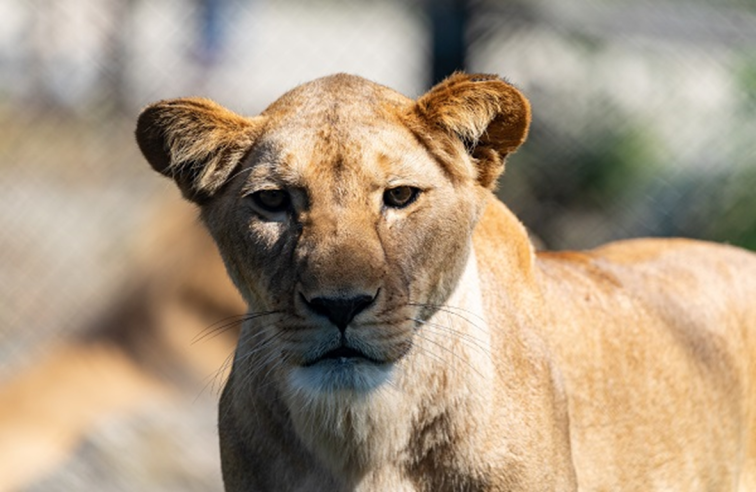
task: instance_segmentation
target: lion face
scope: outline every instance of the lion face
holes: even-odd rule
[[[513,88],[495,77],[455,75],[416,102],[386,88],[352,76],[340,75],[314,81],[286,94],[256,118],[243,118],[202,99],[177,100],[155,104],[143,113],[136,133],[141,147],[153,167],[176,180],[185,196],[201,205],[203,219],[216,240],[230,274],[250,308],[249,320],[241,335],[236,364],[258,373],[277,374],[292,389],[323,394],[336,390],[367,391],[390,379],[392,368],[409,353],[420,328],[453,291],[468,259],[472,230],[496,177],[503,168],[503,158],[524,140],[529,116],[526,100]]]

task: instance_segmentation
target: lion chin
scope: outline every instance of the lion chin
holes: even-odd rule
[[[328,398],[335,393],[341,392],[350,393],[366,393],[376,390],[391,380],[393,364],[389,363],[377,363],[359,356],[350,356],[325,359],[304,367],[299,367],[292,369],[288,381],[292,391],[305,393],[313,398],[318,397]]]
[[[146,108],[139,117],[135,136],[151,167],[175,181],[184,196],[197,206],[248,309],[218,410],[223,479],[227,491],[566,491],[583,490],[756,490],[756,256],[738,248],[680,239],[652,239],[618,242],[585,252],[535,252],[523,226],[492,192],[508,158],[526,139],[530,121],[530,104],[518,89],[495,75],[456,73],[415,100],[359,77],[340,74],[311,81],[288,92],[255,117],[243,117],[201,97],[161,101]]]

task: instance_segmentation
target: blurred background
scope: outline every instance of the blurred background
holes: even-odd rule
[[[224,358],[233,350],[233,336],[216,348],[214,331],[233,332],[233,322],[223,322],[244,309],[225,286],[209,293],[222,271],[204,237],[191,243],[184,228],[195,228],[190,205],[181,205],[172,184],[154,174],[139,154],[132,135],[139,108],[163,98],[203,94],[242,114],[255,114],[294,85],[335,72],[353,72],[415,97],[456,69],[500,74],[524,91],[533,105],[533,124],[528,143],[509,160],[499,195],[549,248],[583,248],[633,236],[684,236],[722,241],[756,250],[756,0],[0,0],[0,295],[0,464],[0,491],[221,490],[215,430],[215,409]],[[71,363],[59,356],[63,347],[89,355],[93,346],[112,346],[140,376],[116,378],[105,363],[87,361],[80,377],[97,381],[93,390],[63,375]],[[102,404],[102,411],[62,410],[74,402],[89,409],[104,385],[113,391],[142,376],[147,380],[127,403]],[[164,306],[196,306],[199,297],[208,307],[180,327],[176,321],[186,314],[164,315]],[[207,265],[208,273],[186,278],[197,265]],[[77,419],[56,419],[70,411]],[[42,366],[48,373],[31,374]]]

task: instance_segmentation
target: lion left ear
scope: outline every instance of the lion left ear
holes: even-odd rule
[[[460,139],[469,153],[476,161],[478,182],[484,187],[493,188],[499,175],[503,172],[506,157],[515,151],[526,139],[531,118],[530,105],[522,93],[496,75],[455,73],[435,86],[418,100],[415,107],[416,113],[427,123],[442,129],[451,135]]]
[[[141,151],[154,170],[175,180],[185,198],[200,204],[212,197],[227,181],[254,143],[262,126],[260,118],[244,118],[207,99],[199,98],[184,98],[158,102],[145,108],[139,117],[136,130],[136,138]]]

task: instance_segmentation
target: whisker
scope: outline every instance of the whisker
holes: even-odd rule
[[[428,321],[424,321],[419,319],[411,318],[410,320],[431,328],[436,329],[456,337],[468,347],[476,349],[490,358],[490,353],[486,346],[484,341],[466,333],[454,329],[454,328],[437,323]]]
[[[221,380],[221,376],[226,373],[233,361],[235,350],[234,348],[225,358],[220,367],[211,374],[205,377],[205,383],[195,397],[195,401],[209,388],[211,388],[214,395],[218,396],[224,385]]]
[[[281,336],[281,334],[274,334],[273,336],[265,340],[261,344],[256,345],[254,349],[246,351],[243,355],[237,359],[239,364],[242,364],[246,362],[252,357],[258,354],[267,348]]]
[[[272,354],[259,365],[258,364],[258,369],[266,365],[269,367],[263,375],[258,371],[254,371],[261,376],[259,378],[259,383],[255,390],[260,391],[266,390],[277,381],[269,376],[288,362],[290,357],[285,354]],[[247,373],[248,375],[252,374],[251,368]]]
[[[454,311],[460,311],[464,313],[469,314],[483,321],[486,321],[482,316],[468,309],[461,307],[452,305],[442,304],[425,303],[411,302],[406,303],[411,306],[422,307],[429,307],[434,308],[439,310]]]
[[[467,317],[463,315],[469,315],[476,318],[485,324],[486,322],[485,318],[469,310],[463,308],[452,306],[431,304],[419,303],[408,303],[408,305],[416,307],[430,307],[436,310],[456,317],[464,321],[473,327],[484,332],[486,330],[485,326],[478,325],[478,324]],[[460,314],[461,310],[463,314]]]
[[[483,374],[468,361],[465,358],[461,357],[452,350],[444,345],[437,342],[428,337],[423,336],[419,333],[417,333],[416,336],[421,339],[436,346],[440,348],[454,357],[458,361],[462,362],[472,370],[482,377],[484,377]],[[438,355],[438,360],[442,362],[447,362],[446,360],[439,356]]]
[[[205,328],[191,340],[191,345],[210,338],[214,338],[234,327],[238,326],[245,321],[241,314],[232,317],[225,318]]]
[[[210,325],[192,339],[191,343],[193,344],[208,338],[215,337],[233,327],[260,317],[268,316],[274,314],[280,313],[282,311],[274,310],[255,313],[246,313],[246,314],[230,316],[222,319]]]
[[[267,329],[275,323],[288,318],[284,317],[280,320],[275,320],[260,327],[255,331],[242,334],[237,344],[227,357],[219,368],[210,376],[207,384],[203,387],[203,391],[210,385],[215,386],[219,389],[223,388],[223,384],[220,380],[222,375],[227,373],[230,365],[234,364],[237,349],[239,345],[247,344],[257,338],[268,334]],[[245,353],[242,363],[268,345],[281,334],[275,335],[259,345],[249,353]],[[252,317],[245,315],[247,320],[266,315],[277,313],[272,311],[267,313],[258,313]]]
[[[439,355],[418,344],[413,344],[413,350],[417,350],[420,354],[431,358],[435,360],[443,365],[446,365],[446,360]],[[424,339],[426,338],[420,337]]]

